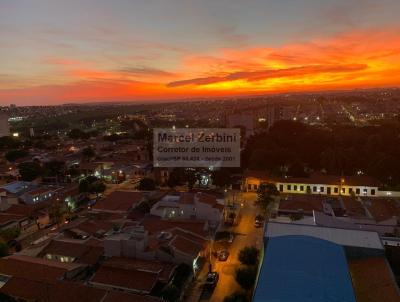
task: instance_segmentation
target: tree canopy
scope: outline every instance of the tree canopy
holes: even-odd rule
[[[259,170],[267,170],[276,175],[303,176],[308,169],[319,170],[325,170],[328,174],[343,175],[356,175],[360,171],[366,174],[377,178],[387,185],[400,185],[400,179],[400,127],[400,123],[391,123],[362,127],[338,125],[333,125],[328,128],[326,127],[307,125],[300,122],[290,121],[278,121],[268,131],[260,133],[250,138],[243,153],[243,159],[242,163],[244,168]]]

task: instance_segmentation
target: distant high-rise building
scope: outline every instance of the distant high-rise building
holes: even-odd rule
[[[254,134],[256,129],[255,120],[255,118],[253,114],[249,113],[238,113],[236,114],[232,114],[226,117],[226,126],[229,128],[242,128],[245,132],[245,134],[244,134],[246,138]]]
[[[9,136],[10,134],[10,130],[8,120],[9,117],[8,116],[6,113],[0,112],[0,137]]]

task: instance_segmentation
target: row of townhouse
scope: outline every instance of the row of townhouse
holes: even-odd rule
[[[298,178],[290,177],[272,177],[267,174],[254,171],[247,171],[244,176],[242,189],[247,192],[256,192],[261,184],[266,183],[274,183],[279,191],[282,193],[311,194],[326,195],[360,196],[369,197],[400,197],[400,192],[396,191],[384,191],[379,189],[381,185],[380,182],[373,178],[366,176],[340,176],[328,175],[320,173],[314,173],[307,177]]]

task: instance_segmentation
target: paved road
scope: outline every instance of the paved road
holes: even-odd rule
[[[230,229],[237,234],[229,249],[230,255],[227,262],[222,262],[216,261],[212,269],[220,273],[220,279],[209,301],[217,302],[223,301],[224,298],[240,288],[240,287],[235,280],[235,269],[241,265],[238,259],[238,254],[241,249],[247,246],[255,246],[260,249],[262,247],[263,239],[263,228],[254,228],[254,220],[257,213],[257,209],[253,202],[256,200],[256,194],[252,193],[244,193],[242,198],[246,201],[245,202],[241,212],[242,216],[239,225]]]

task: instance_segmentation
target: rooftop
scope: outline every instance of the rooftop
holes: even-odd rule
[[[51,283],[62,278],[66,272],[74,270],[81,267],[80,265],[68,263],[64,263],[58,262],[37,258],[19,255],[14,255],[6,257],[0,259],[0,273],[2,274],[9,275],[15,277]]]
[[[104,211],[127,212],[133,208],[137,204],[143,200],[143,193],[139,192],[125,191],[115,191],[106,197],[98,201],[93,208],[93,210]]]
[[[393,302],[400,301],[400,293],[397,287],[390,269],[384,258],[365,258],[367,259],[353,260],[349,262],[349,267],[357,300],[357,302],[380,302],[384,296],[384,302]]]
[[[348,246],[368,248],[383,250],[384,249],[380,240],[378,233],[369,231],[355,230],[327,227],[323,227],[311,225],[307,225],[284,223],[271,222],[266,225],[265,237],[271,238],[290,235],[309,236],[329,241],[344,246]]]
[[[348,271],[346,258],[344,250],[341,246],[331,242],[307,236],[277,236],[269,239],[266,244],[264,260],[261,269],[253,301],[271,302],[275,301],[286,302],[298,301],[317,302],[334,302],[339,301],[356,302],[350,277]]]

